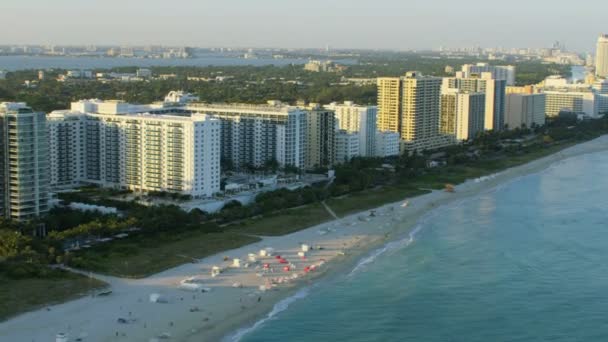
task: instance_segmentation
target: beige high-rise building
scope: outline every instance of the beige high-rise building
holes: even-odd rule
[[[378,78],[378,130],[384,132],[399,132],[404,149],[411,151],[437,148],[452,144],[453,140],[448,136],[439,133],[439,126],[442,78],[424,76],[417,72],[408,72],[405,76],[398,78]]]
[[[402,140],[409,142],[425,141],[437,137],[439,132],[439,122],[442,78],[433,77],[426,77],[410,71],[402,80],[402,112],[401,135]]]
[[[383,132],[387,131],[400,133],[401,127],[400,109],[401,105],[401,79],[398,77],[385,77],[383,78],[378,78],[378,93],[377,102],[378,106],[377,121],[377,130]]]
[[[595,62],[596,68],[596,76],[603,78],[608,78],[608,34],[601,34],[598,39],[596,49],[596,58]]]

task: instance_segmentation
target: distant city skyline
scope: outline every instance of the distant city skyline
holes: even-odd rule
[[[234,0],[230,1],[184,0],[177,2],[154,0],[134,0],[130,1],[104,0],[79,1],[75,0],[3,0],[3,26],[16,28],[0,32],[0,44],[109,45],[166,45],[212,47],[323,48],[327,45],[334,48],[410,50],[436,49],[440,47],[550,47],[554,41],[560,41],[570,49],[582,52],[593,52],[598,34],[608,31],[603,16],[608,6],[603,0],[582,0],[575,6],[555,6],[555,1],[545,0],[531,1],[513,0],[503,4],[479,0],[439,0],[423,2],[391,0],[370,1],[360,0],[310,0],[303,2],[271,0]]]

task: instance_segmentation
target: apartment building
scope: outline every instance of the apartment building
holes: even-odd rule
[[[360,155],[359,146],[359,137],[358,133],[352,133],[345,130],[338,130],[336,133],[336,163],[344,163],[350,161],[351,159]]]
[[[359,141],[359,152],[361,156],[371,157],[375,155],[375,141],[377,129],[377,106],[363,106],[354,104],[352,101],[346,101],[342,104],[336,103],[332,103],[324,107],[335,112],[336,122],[337,129],[346,131],[350,133],[357,133]]]
[[[523,93],[511,93],[506,95],[505,122],[507,128],[512,129],[520,127],[526,127],[541,126],[545,124],[545,120],[546,94],[536,93],[531,93],[527,94]]]
[[[478,63],[476,64],[466,64],[462,66],[461,71],[462,75],[459,77],[464,78],[469,78],[479,76],[483,73],[490,73],[493,79],[501,80],[505,80],[508,86],[514,86],[516,79],[516,66],[506,66],[490,65],[486,63]]]
[[[105,103],[101,101],[81,101],[73,104],[71,111],[59,111],[49,114],[49,144],[51,151],[53,187],[59,188],[73,186],[79,183],[91,183],[106,187],[128,188],[134,191],[163,191],[179,193],[198,198],[211,196],[220,190],[220,121],[204,114],[183,115],[164,111],[160,114],[130,112],[128,105],[119,102]],[[84,112],[78,111],[84,108],[89,111]]]
[[[506,84],[506,80],[494,79],[492,73],[483,73],[478,76],[468,77],[464,77],[465,73],[457,73],[457,76],[452,78],[444,78],[442,90],[455,89],[467,92],[482,93],[486,93],[485,105],[484,130],[499,130],[503,129],[504,123]]]
[[[408,72],[404,77],[378,78],[378,112],[377,127],[380,132],[396,132],[400,134],[402,150],[415,151],[440,148],[454,143],[451,136],[440,134],[439,129],[440,109],[442,78],[424,76],[417,72]]]
[[[454,89],[450,89],[442,94],[440,129],[441,133],[454,136],[456,140],[461,141],[473,139],[480,132],[484,131],[485,103],[486,95],[483,93],[471,93]]]
[[[383,132],[388,131],[400,133],[401,131],[401,81],[401,77],[382,77],[377,80],[378,89],[377,100],[378,109],[377,116],[377,130]]]
[[[375,156],[380,157],[400,156],[400,138],[399,133],[388,131],[384,132],[377,132],[376,137],[376,141]]]
[[[336,152],[335,129],[336,125],[335,114],[333,110],[323,108],[318,104],[310,104],[302,109],[307,110],[307,139],[306,166],[308,169],[321,168],[328,168],[334,165],[336,158]]]
[[[304,109],[284,104],[278,101],[270,101],[264,105],[232,104],[214,104],[192,103],[180,108],[184,115],[190,115],[194,113],[206,114],[218,119],[221,124],[221,156],[225,163],[231,164],[233,168],[239,169],[247,165],[258,167],[264,166],[268,161],[275,160],[282,166],[288,165],[300,168],[306,168],[308,116],[308,112]]]
[[[45,114],[35,112],[24,103],[0,103],[0,169],[2,176],[0,183],[0,214],[8,218],[18,220],[29,220],[49,211],[48,145]]]

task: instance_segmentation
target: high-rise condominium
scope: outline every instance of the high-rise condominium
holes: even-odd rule
[[[334,165],[336,157],[335,125],[335,114],[333,110],[323,108],[318,104],[311,104],[303,108],[308,111],[307,118],[307,139],[306,166],[308,169],[321,168],[328,168]]]
[[[438,148],[453,143],[448,136],[440,134],[439,129],[440,108],[442,79],[436,77],[424,76],[417,72],[408,72],[404,77],[378,78],[378,130],[383,132],[390,131],[399,133],[405,149],[412,151]]]
[[[72,110],[54,112],[49,115],[48,128],[50,136],[51,174],[52,186],[58,188],[75,186],[81,183],[91,183],[106,187],[115,187],[126,188],[136,191],[164,191],[184,194],[196,197],[208,197],[219,191],[220,171],[220,121],[203,114],[194,114],[187,116],[181,116],[170,113],[154,114],[147,112],[130,112],[128,104],[114,101],[81,101],[72,104]]]
[[[505,124],[510,130],[524,126],[529,128],[533,126],[541,126],[545,124],[546,94],[538,93],[510,93],[506,95],[505,118]]]
[[[377,100],[378,107],[377,122],[377,129],[382,132],[387,131],[400,133],[401,129],[401,79],[398,77],[384,77],[377,80],[378,89]]]
[[[357,105],[347,100],[344,104],[332,103],[324,107],[335,111],[337,129],[344,130],[349,133],[353,133],[358,135],[359,145],[358,151],[359,155],[364,156],[371,157],[375,155],[375,143],[377,128],[377,106],[363,106]]]
[[[221,121],[221,153],[223,161],[232,165],[232,167],[238,169],[248,165],[256,167],[264,166],[267,162],[275,160],[282,166],[293,166],[299,168],[306,168],[307,140],[307,122],[308,112],[304,109],[284,104],[278,101],[270,101],[264,105],[232,104],[214,104],[192,103],[178,109],[186,115],[190,113],[202,113],[211,115]]]
[[[485,93],[472,93],[455,89],[447,89],[442,95],[441,108],[440,131],[445,134],[453,135],[456,139],[461,141],[473,139],[478,133],[484,131],[485,101]]]
[[[461,70],[463,78],[479,77],[483,73],[490,73],[493,79],[501,80],[505,80],[508,86],[512,86],[515,85],[516,75],[516,70],[515,66],[500,66],[490,65],[486,63],[479,63],[475,64],[467,64],[463,65]]]
[[[608,78],[608,34],[603,34],[598,37],[596,52],[596,58],[595,62],[596,68],[596,76],[604,78]]]
[[[335,137],[336,141],[336,163],[342,163],[350,161],[353,158],[360,155],[359,148],[359,140],[358,133],[352,133],[345,130],[338,130]]]
[[[506,81],[494,79],[491,73],[482,73],[480,76],[466,77],[461,73],[457,73],[457,77],[453,78],[444,78],[443,83],[443,89],[458,89],[467,92],[480,92],[486,94],[485,106],[486,106],[484,121],[484,126],[485,130],[502,130],[504,123],[505,103]]]
[[[19,220],[28,220],[47,212],[49,208],[49,197],[48,190],[49,186],[48,169],[48,145],[45,114],[35,112],[23,103],[0,103],[0,169],[2,176],[0,183],[0,213],[8,218]]]

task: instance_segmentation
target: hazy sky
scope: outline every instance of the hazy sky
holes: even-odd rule
[[[271,47],[323,47],[327,44],[337,48],[371,48],[414,49],[467,46],[537,47],[550,46],[554,40],[564,41],[569,47],[583,51],[592,51],[599,32],[608,32],[608,0],[602,0],[378,0],[101,0],[0,0],[1,23],[0,44],[14,43],[53,44],[148,44],[210,46]]]

